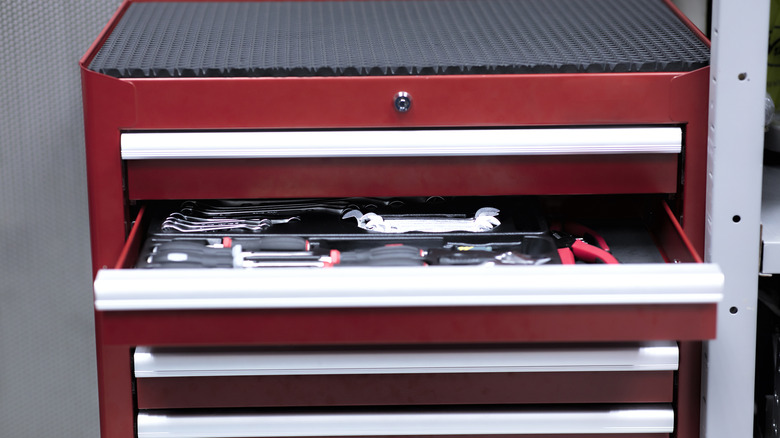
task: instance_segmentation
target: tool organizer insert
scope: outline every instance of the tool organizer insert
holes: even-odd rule
[[[356,198],[249,200],[197,200],[161,203],[155,206],[147,239],[138,262],[137,268],[225,268],[461,265],[537,265],[562,263],[559,253],[561,234],[569,235],[557,220],[552,229],[537,200],[533,198],[499,197],[462,198],[419,197],[415,198]],[[639,219],[604,222],[595,220],[598,230],[566,220],[568,231],[577,231],[582,242],[588,241],[620,256],[617,261],[624,263],[660,263],[664,259],[655,248],[651,234]]]

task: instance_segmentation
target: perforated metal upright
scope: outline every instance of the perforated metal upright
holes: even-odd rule
[[[764,108],[763,99],[766,90],[767,38],[769,2],[765,0],[743,1],[714,0],[712,23],[712,55],[710,88],[706,239],[705,258],[721,265],[725,275],[724,299],[718,309],[718,332],[716,340],[708,342],[704,350],[703,421],[702,436],[709,438],[749,437],[753,435],[753,391],[759,262]]]

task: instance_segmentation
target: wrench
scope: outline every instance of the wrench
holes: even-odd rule
[[[188,233],[202,232],[222,230],[237,230],[262,231],[273,225],[288,223],[288,222],[300,220],[298,217],[291,217],[280,219],[271,219],[249,220],[237,219],[221,222],[194,222],[173,218],[166,219],[162,224],[162,231],[176,231]]]
[[[319,199],[314,198],[310,199],[254,200],[250,202],[238,201],[221,201],[222,205],[209,204],[203,201],[187,201],[183,203],[180,212],[183,214],[196,215],[204,217],[210,217],[276,214],[286,212],[306,212],[317,211],[341,214],[350,209],[358,209],[360,204],[367,208],[375,208],[379,205],[396,207],[403,204],[403,201],[393,199],[387,200],[376,198],[353,198]]]
[[[387,216],[383,217],[375,213],[364,214],[358,210],[351,210],[343,215],[342,219],[356,218],[359,228],[371,231],[386,233],[400,233],[413,232],[434,233],[457,232],[482,232],[491,230],[501,224],[497,217],[499,210],[490,206],[478,209],[473,218],[464,218],[445,215],[433,215]]]

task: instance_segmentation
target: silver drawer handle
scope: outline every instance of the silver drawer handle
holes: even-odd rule
[[[661,304],[716,303],[722,298],[723,274],[717,266],[705,264],[656,265],[652,264],[628,264],[624,265],[580,265],[432,267],[345,267],[337,269],[318,269],[292,273],[286,268],[255,270],[218,269],[126,269],[101,269],[95,281],[96,308],[103,311],[164,309],[295,308],[337,308],[388,307],[554,305]]]
[[[211,438],[246,437],[286,437],[409,436],[454,435],[557,434],[623,434],[672,433],[674,428],[674,413],[669,405],[596,410],[532,411],[491,412],[477,411],[450,413],[403,413],[301,414],[260,414],[206,415],[162,414],[142,412],[137,415],[138,438]]]
[[[339,157],[420,157],[518,155],[588,155],[611,154],[679,154],[682,146],[682,129],[675,127],[633,127],[629,128],[547,128],[491,129],[407,130],[321,131],[195,132],[128,132],[121,134],[121,155],[124,160],[225,158],[316,158]]]
[[[678,369],[678,348],[675,342],[663,341],[624,345],[609,345],[561,346],[557,348],[496,348],[488,350],[448,349],[422,351],[400,350],[335,351],[331,350],[301,351],[230,350],[201,348],[197,349],[178,349],[137,347],[134,354],[134,374],[138,378],[237,376],[345,375],[472,373],[584,372],[643,371],[673,371]]]

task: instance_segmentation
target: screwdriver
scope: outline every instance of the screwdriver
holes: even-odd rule
[[[239,245],[231,249],[218,249],[219,253],[210,252],[206,253],[178,251],[174,252],[163,252],[152,254],[148,260],[150,268],[249,268],[272,267],[330,267],[337,263],[338,250],[331,252],[332,256],[321,256],[311,260],[280,257],[276,259],[268,259],[260,261],[246,260],[241,256]]]
[[[423,253],[421,249],[406,245],[388,245],[386,246],[362,250],[346,251],[341,253],[340,265],[367,266],[419,266],[426,265],[422,255]]]
[[[171,253],[163,257],[153,256],[148,266],[151,268],[259,268],[282,267],[331,267],[333,264],[329,257],[321,257],[320,260],[311,261],[301,260],[291,260],[245,261],[241,259],[236,259],[229,255],[210,255],[179,253]]]
[[[307,247],[308,243],[301,239],[297,243],[290,239],[276,241],[272,247],[267,241],[265,245],[254,243],[252,248],[266,248],[266,251],[254,252],[244,252],[242,244],[235,244],[230,248],[216,248],[197,241],[184,240],[165,242],[158,244],[147,259],[150,267],[200,268],[269,267],[303,266],[326,267],[338,262],[339,252],[334,250],[327,256],[319,255],[309,251],[272,251],[267,248],[298,248]],[[260,262],[250,259],[264,259]]]
[[[171,253],[182,253],[208,255],[233,254],[233,248],[237,247],[241,248],[241,256],[245,258],[307,258],[318,257],[311,251],[295,251],[273,250],[269,249],[245,252],[246,247],[242,244],[233,244],[232,247],[216,247],[203,244],[197,241],[171,241],[158,244],[152,251],[152,256]],[[260,248],[264,247],[254,243],[250,248]]]
[[[217,248],[229,248],[234,244],[241,244],[245,251],[307,251],[311,249],[311,245],[309,241],[303,238],[294,236],[269,236],[261,238],[238,239],[227,237],[220,239],[184,240],[180,239],[163,242],[157,245],[172,249],[180,249],[184,250],[189,249],[196,250],[202,247]]]

